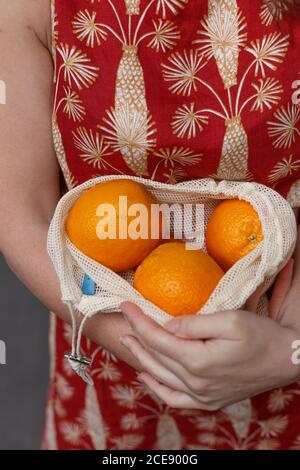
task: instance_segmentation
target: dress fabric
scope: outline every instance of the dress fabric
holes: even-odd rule
[[[272,187],[288,198],[294,207],[300,204],[300,108],[294,83],[299,76],[300,32],[300,19],[289,12],[291,1],[181,0],[56,0],[51,2],[54,64],[53,133],[56,152],[67,186],[71,188],[93,177],[111,174],[137,175],[173,184],[185,180],[211,176],[218,179],[255,181]],[[82,352],[93,359],[91,371],[96,387],[87,386],[71,371],[63,356],[70,348],[71,328],[52,315],[50,336],[51,378],[44,444],[47,449],[300,449],[300,382],[286,388],[272,391],[215,412],[170,409],[137,381],[135,371],[102,348],[84,339]]]

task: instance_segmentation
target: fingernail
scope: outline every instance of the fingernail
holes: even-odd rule
[[[177,320],[172,320],[168,322],[164,325],[164,328],[168,331],[174,334],[178,333],[180,326],[180,320],[176,319]]]
[[[128,338],[125,336],[121,337],[120,338],[120,343],[127,348],[129,347],[129,345]]]
[[[143,373],[141,373],[137,375],[137,380],[143,382],[144,382],[144,378]]]

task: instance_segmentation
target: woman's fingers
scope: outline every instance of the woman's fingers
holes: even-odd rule
[[[131,336],[123,336],[120,341],[123,345],[128,348],[141,364],[143,370],[155,377],[164,384],[173,388],[180,391],[189,392],[188,387],[181,381],[179,377],[174,374],[171,370],[167,368],[158,360],[141,345],[139,341],[135,338]]]
[[[134,332],[144,345],[184,365],[188,363],[189,359],[195,355],[195,346],[194,342],[185,340],[177,337],[167,331],[154,321],[147,317],[138,306],[130,302],[125,302],[121,304],[121,308],[125,316]],[[197,344],[197,355],[202,358],[203,362],[208,361],[209,357],[208,353],[203,342],[199,341]]]
[[[204,410],[208,408],[202,403],[188,394],[171,388],[167,386],[160,383],[156,380],[148,373],[141,373],[138,378],[144,383],[164,402],[171,408],[190,409],[202,409]]]
[[[242,311],[227,311],[223,312],[218,312],[211,315],[198,315],[184,316],[171,320],[164,325],[164,328],[168,331],[179,337],[190,339],[206,340],[211,339],[237,339],[235,326],[242,317],[243,313]],[[204,343],[205,356],[209,359],[208,353],[205,349],[205,345]]]
[[[273,320],[279,319],[280,310],[292,286],[295,285],[299,290],[300,274],[300,227],[298,227],[298,234],[296,247],[294,252],[294,256],[279,273],[274,284],[272,294],[269,305],[269,315]],[[256,311],[257,306],[261,293],[259,288],[248,301],[245,308],[250,311]]]
[[[294,265],[294,261],[295,260],[291,259],[278,275],[274,284],[272,294],[269,305],[269,316],[274,320],[278,319],[278,316],[284,301],[290,289],[292,283],[293,277]]]

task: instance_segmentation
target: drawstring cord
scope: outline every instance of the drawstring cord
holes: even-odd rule
[[[71,302],[67,302],[68,307],[70,312],[72,323],[72,349],[71,353],[73,357],[74,356],[76,355],[76,340],[77,328],[76,323],[75,312],[73,306]]]
[[[81,341],[83,330],[84,325],[89,315],[85,315],[83,319],[81,320],[77,334],[77,330],[76,315],[74,307],[72,302],[66,302],[69,309],[72,322],[72,346],[71,353],[66,353],[65,355],[71,367],[87,384],[92,385],[94,384],[90,374],[88,373],[88,369],[91,363],[91,359],[85,356],[81,356]],[[76,342],[76,335],[78,340]]]

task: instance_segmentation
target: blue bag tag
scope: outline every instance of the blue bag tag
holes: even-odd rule
[[[82,286],[82,292],[84,295],[91,296],[95,295],[96,289],[96,285],[94,281],[87,275],[85,275]]]

